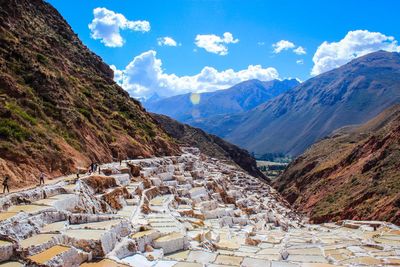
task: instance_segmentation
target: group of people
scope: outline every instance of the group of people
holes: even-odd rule
[[[98,169],[99,175],[101,171],[100,169],[100,165],[97,163],[92,162],[89,167],[89,174],[94,173],[95,173]]]
[[[5,175],[2,183],[3,187],[3,194],[7,193],[6,192],[6,190],[9,194],[10,190],[9,187],[10,177],[7,175]],[[100,165],[97,163],[92,162],[89,167],[89,174],[95,173],[98,169],[99,175],[101,171],[100,169]],[[45,180],[46,174],[45,176],[44,172],[40,172],[39,177],[39,186],[43,184],[43,185],[45,184]],[[79,175],[78,173],[78,177],[79,179]]]
[[[3,194],[7,193],[6,192],[6,190],[8,194],[10,192],[9,185],[10,177],[7,175],[6,175],[3,180],[3,184],[2,182],[3,188]],[[44,173],[45,172],[40,172],[39,177],[39,186],[43,184],[43,185],[45,184],[45,180],[44,180],[46,176]]]

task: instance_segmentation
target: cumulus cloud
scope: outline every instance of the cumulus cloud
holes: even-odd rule
[[[150,31],[150,23],[144,20],[132,21],[126,19],[124,15],[107,9],[98,7],[93,10],[94,17],[92,21],[88,26],[91,31],[91,37],[96,40],[99,39],[105,46],[110,47],[120,47],[124,45],[124,41],[119,31],[127,29],[134,31],[142,32],[146,32]]]
[[[293,50],[294,53],[298,55],[302,55],[306,54],[306,53],[305,49],[301,46],[300,46]]]
[[[295,44],[289,41],[285,40],[280,40],[272,45],[274,49],[274,53],[278,54],[279,53],[285,50],[287,50],[295,47]]]
[[[349,31],[343,39],[337,42],[332,42],[330,43],[326,41],[319,46],[313,57],[314,66],[312,67],[311,75],[317,75],[343,65],[353,59],[378,50],[395,51],[400,52],[400,47],[394,37],[385,35],[379,32],[371,32],[367,30],[357,30],[353,31]]]
[[[300,59],[296,61],[297,64],[301,65],[305,64],[304,63],[303,59]]]
[[[195,43],[197,47],[204,48],[207,52],[214,53],[220,55],[227,55],[228,53],[228,49],[226,45],[227,44],[234,43],[238,43],[240,39],[235,39],[231,33],[229,32],[225,32],[222,37],[212,34],[202,35],[198,34],[195,39]]]
[[[306,54],[306,50],[302,46],[298,46],[296,49],[296,45],[292,42],[287,40],[280,40],[272,45],[274,54],[278,54],[284,51],[288,50],[292,50],[295,54],[299,55],[303,55]]]
[[[111,66],[115,74],[114,80],[120,84],[123,88],[129,92],[132,97],[139,98],[148,98],[156,93],[161,96],[169,96],[191,92],[201,92],[214,91],[220,89],[225,89],[240,82],[251,79],[257,79],[265,81],[279,78],[278,71],[273,67],[264,68],[260,65],[250,65],[245,69],[238,71],[231,69],[219,71],[212,67],[207,66],[202,69],[200,73],[192,76],[178,76],[174,74],[168,74],[163,71],[161,60],[157,58],[155,50],[150,50],[137,56],[128,64],[124,70],[118,70],[115,66]]]
[[[165,37],[161,37],[157,39],[157,42],[159,46],[171,46],[175,47],[179,45],[178,44],[173,38],[167,36]]]

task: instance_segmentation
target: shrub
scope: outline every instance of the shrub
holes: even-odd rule
[[[18,115],[20,117],[26,121],[28,121],[31,125],[35,125],[37,124],[37,120],[27,113],[20,107],[17,105],[13,103],[7,103],[6,106],[6,108],[14,114]]]
[[[60,86],[64,87],[68,86],[68,82],[66,78],[65,77],[60,75],[60,76],[57,77],[57,80],[60,85]]]
[[[12,140],[10,139],[15,139],[19,141],[22,141],[28,138],[30,134],[27,130],[15,121],[10,119],[0,119],[0,137],[2,138]]]
[[[37,55],[37,59],[40,63],[45,64],[49,63],[48,62],[48,61],[47,57],[42,54],[38,53]]]
[[[91,118],[91,112],[88,110],[84,108],[78,108],[78,111],[88,119],[90,120]]]
[[[84,95],[88,98],[92,98],[92,91],[91,93],[90,89],[86,88],[82,91]]]
[[[355,177],[352,177],[351,182],[352,185],[357,185],[361,183],[359,182],[357,177],[353,176]]]

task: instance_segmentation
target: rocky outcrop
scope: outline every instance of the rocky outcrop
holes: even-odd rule
[[[343,219],[374,220],[386,220],[400,225],[400,167],[399,163],[400,155],[400,105],[395,105],[363,125],[343,128],[313,146],[289,165],[280,178],[274,182],[274,186],[297,210],[307,213],[314,222],[336,221]]]

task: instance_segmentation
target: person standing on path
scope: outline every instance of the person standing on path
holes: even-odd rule
[[[89,168],[90,168],[89,174],[95,173],[94,172],[94,167],[95,165],[93,161],[92,161]]]
[[[42,171],[39,176],[39,186],[42,185],[43,182],[43,186],[45,184],[44,177],[45,179],[45,175]]]
[[[6,188],[8,193],[11,191],[9,191],[9,187],[8,183],[10,178],[8,178],[10,177],[6,175],[4,178],[3,183],[3,194],[5,194]]]

